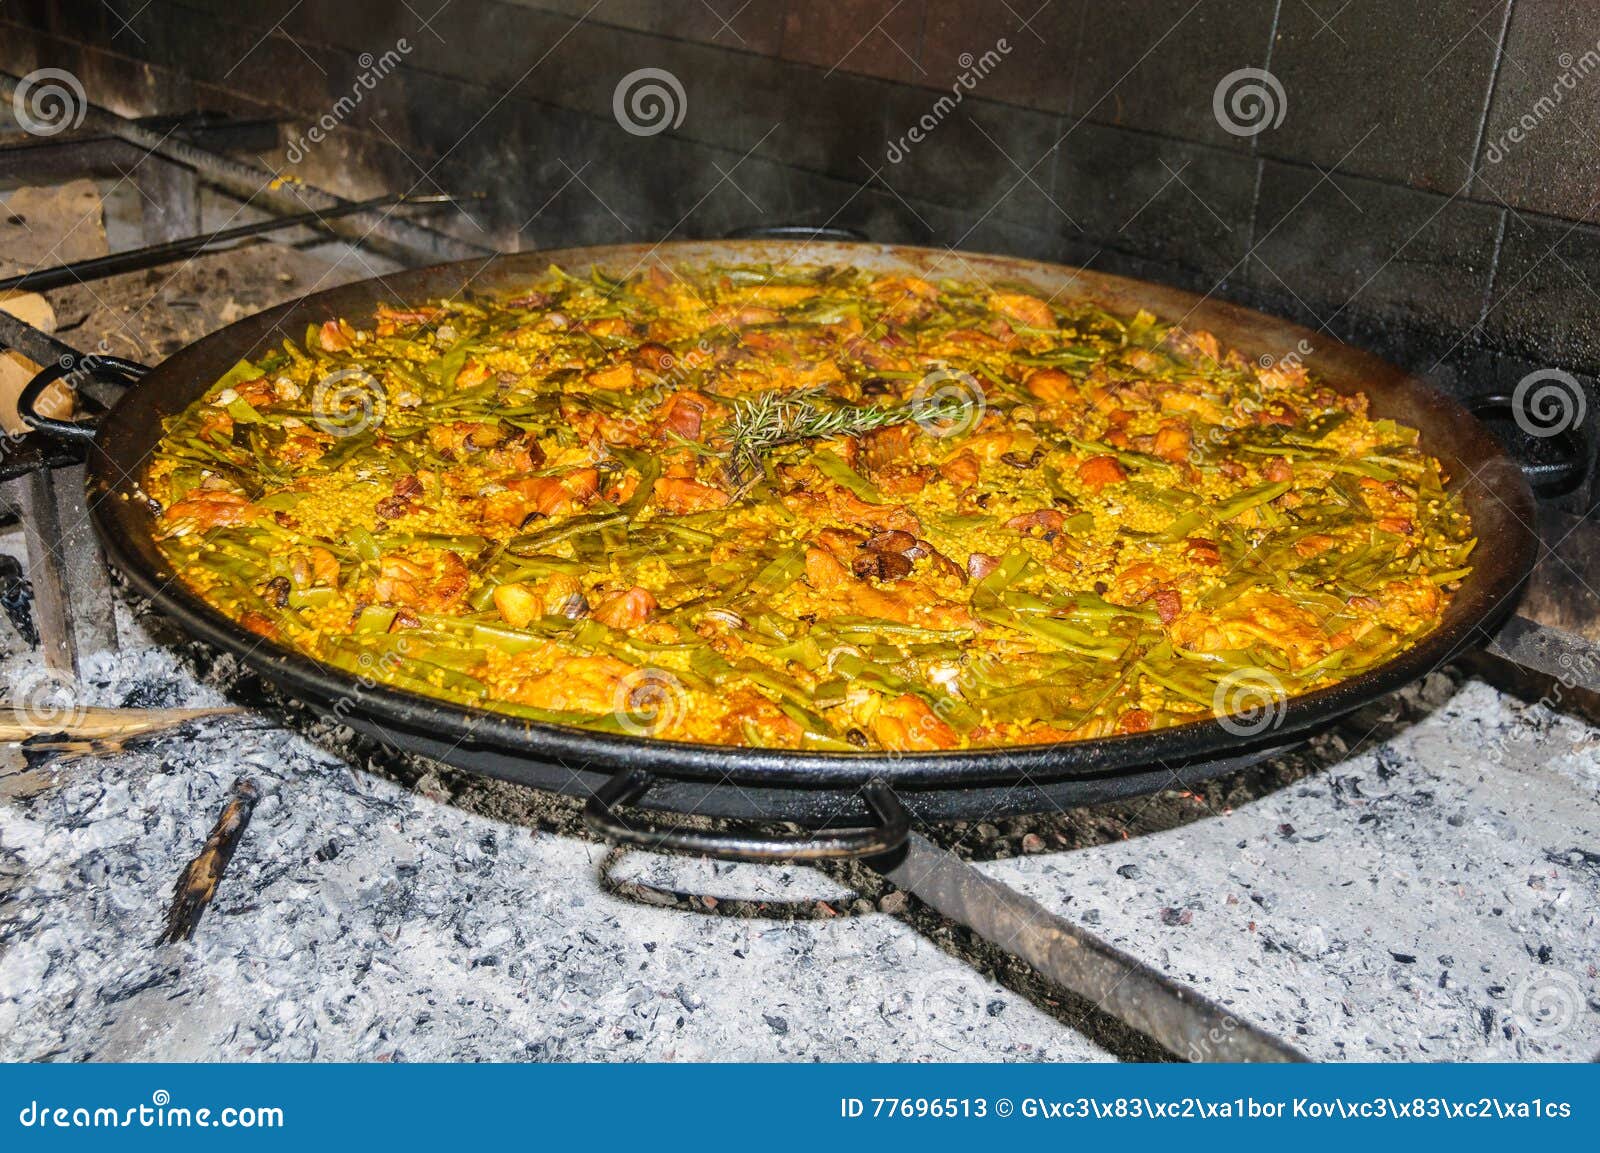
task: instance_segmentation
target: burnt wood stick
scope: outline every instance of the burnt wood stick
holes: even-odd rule
[[[68,710],[68,715],[57,715],[61,710],[42,710],[47,715],[31,715],[28,708],[13,702],[9,712],[0,705],[0,742],[23,741],[43,737],[60,737],[67,740],[121,742],[152,734],[210,717],[242,714],[244,710],[233,706],[183,709],[147,709],[84,707]]]
[[[225,871],[249,822],[261,791],[255,781],[241,775],[233,784],[229,799],[201,851],[186,867],[174,887],[174,898],[168,914],[166,929],[159,943],[169,943],[192,938],[204,911],[212,900]]]
[[[71,598],[65,579],[65,564],[61,551],[64,545],[55,482],[51,470],[39,469],[15,481],[24,522],[28,577],[33,595],[33,616],[40,640],[43,659],[49,669],[76,677],[78,661],[75,633],[72,628],[70,614]]]
[[[909,838],[903,860],[883,872],[887,878],[937,911],[1032,965],[1040,973],[1095,1003],[1104,1011],[1146,1034],[1176,1055],[1194,1061],[1296,1062],[1309,1060],[1303,1053],[1087,930],[1052,913],[1042,905],[913,833]]]

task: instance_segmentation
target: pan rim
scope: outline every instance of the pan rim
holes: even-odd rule
[[[194,637],[230,654],[292,696],[392,726],[401,731],[418,730],[537,761],[584,768],[643,768],[674,779],[822,789],[849,788],[875,778],[912,788],[1057,781],[1184,764],[1282,743],[1427,674],[1475,641],[1491,622],[1508,612],[1534,558],[1532,490],[1507,452],[1462,405],[1376,356],[1277,318],[1181,290],[1053,263],[981,253],[953,254],[962,264],[984,263],[1023,277],[1084,284],[1086,299],[1144,302],[1198,317],[1195,327],[1239,326],[1294,339],[1289,349],[1321,344],[1314,358],[1365,370],[1360,389],[1377,400],[1402,398],[1427,409],[1429,422],[1451,431],[1454,446],[1477,460],[1466,483],[1503,505],[1510,518],[1489,562],[1469,576],[1444,622],[1405,652],[1364,674],[1286,699],[1273,726],[1244,738],[1211,717],[1155,730],[1068,742],[909,754],[749,748],[669,741],[535,722],[372,683],[252,634],[204,602],[168,573],[124,478],[142,478],[142,459],[125,473],[117,452],[140,439],[153,446],[157,436],[129,425],[140,404],[155,412],[154,390],[210,353],[247,357],[297,313],[350,314],[329,303],[341,297],[400,297],[395,288],[462,279],[456,291],[466,291],[487,272],[532,275],[551,262],[587,267],[621,259],[721,254],[721,260],[807,253],[807,263],[887,261],[908,267],[953,256],[947,250],[872,243],[768,241],[676,241],[654,246],[622,245],[536,251],[437,265],[331,288],[275,306],[205,336],[171,356],[116,402],[91,447],[89,477],[91,516],[105,552],[137,592]],[[174,408],[185,406],[219,374],[193,377]],[[410,293],[409,300],[446,294],[436,290]]]

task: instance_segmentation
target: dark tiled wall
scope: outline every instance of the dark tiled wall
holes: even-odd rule
[[[17,73],[47,64],[75,71],[93,99],[131,113],[197,107],[283,116],[287,142],[350,93],[371,59],[403,44],[402,61],[289,170],[348,194],[407,187],[487,194],[463,230],[501,245],[542,245],[714,235],[741,225],[794,222],[852,225],[879,239],[951,245],[1079,262],[1234,298],[1370,346],[1465,395],[1507,390],[1532,369],[1553,366],[1575,373],[1592,395],[1600,368],[1600,7],[1549,0],[994,0],[253,0],[7,0],[0,8],[0,66]],[[630,135],[612,113],[618,80],[641,67],[669,71],[685,92],[682,123],[655,136]],[[1254,133],[1229,131],[1215,105],[1222,78],[1247,67],[1271,73],[1269,125]],[[955,108],[937,108],[960,75],[984,72]],[[907,131],[931,115],[938,125],[909,144]]]

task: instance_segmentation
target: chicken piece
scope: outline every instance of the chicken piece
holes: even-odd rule
[[[1208,365],[1218,364],[1221,360],[1220,344],[1214,335],[1204,330],[1187,330],[1174,327],[1168,334],[1167,343],[1175,351],[1182,355],[1201,360]]]
[[[1254,414],[1254,419],[1257,424],[1264,426],[1273,425],[1292,428],[1299,420],[1299,414],[1293,407],[1280,400],[1273,400]]]
[[[1057,327],[1054,315],[1046,303],[1035,296],[1018,293],[997,292],[990,295],[988,299],[989,307],[1014,321],[1030,328],[1041,329],[1053,329]]]
[[[469,358],[458,371],[453,382],[453,387],[458,390],[470,389],[482,384],[490,378],[492,371],[489,366],[478,360]]]
[[[499,423],[485,422],[454,421],[430,426],[427,432],[428,443],[437,451],[456,454],[494,448],[506,440],[506,431]]]
[[[836,588],[846,580],[850,574],[843,564],[824,548],[812,547],[807,550],[805,562],[805,579],[807,584],[819,591],[827,591]]]
[[[812,522],[827,519],[869,527],[875,530],[901,529],[919,537],[922,531],[920,520],[904,505],[879,505],[862,500],[840,485],[828,484],[817,489],[785,493],[782,497],[784,505],[801,518],[811,518]]]
[[[752,305],[727,304],[718,306],[710,310],[707,316],[709,324],[737,328],[776,323],[782,319],[781,314],[773,309]]]
[[[938,300],[939,292],[937,287],[924,279],[909,275],[881,277],[872,282],[867,291],[877,299],[890,299],[903,296],[909,296],[930,301]]]
[[[848,565],[858,549],[865,544],[866,538],[860,534],[841,529],[827,528],[817,533],[815,538],[817,545],[824,549],[835,559],[843,564]]]
[[[318,341],[324,351],[333,352],[348,350],[353,346],[354,333],[348,324],[340,320],[329,320],[324,323],[319,331]]]
[[[594,388],[610,391],[625,392],[630,391],[636,383],[635,366],[630,362],[624,361],[593,372],[585,376],[585,382]]]
[[[1150,713],[1143,709],[1133,709],[1124,712],[1118,716],[1116,723],[1116,732],[1125,734],[1148,731],[1152,727],[1153,719]]]
[[[626,590],[610,594],[604,598],[594,610],[594,619],[609,627],[623,631],[637,626],[648,620],[658,607],[656,599],[647,589],[637,586]]]
[[[1337,543],[1335,538],[1327,534],[1313,533],[1305,536],[1295,543],[1294,550],[1299,557],[1308,559],[1317,556],[1326,551]]]
[[[966,572],[971,580],[981,580],[992,572],[999,566],[999,558],[980,552],[974,552],[969,555]]]
[[[1157,590],[1171,583],[1174,575],[1163,567],[1149,562],[1138,562],[1120,570],[1113,578],[1104,596],[1113,603],[1128,606],[1140,605],[1151,599]]]
[[[242,525],[260,515],[260,511],[245,496],[224,490],[196,489],[184,498],[168,507],[162,516],[167,530],[162,534],[168,538],[181,537],[215,528]]]
[[[379,559],[379,574],[373,584],[373,594],[379,602],[437,613],[449,612],[459,606],[464,599],[470,583],[470,572],[462,558],[453,551],[445,551],[431,560],[419,560],[396,553],[386,554]]]
[[[529,477],[508,481],[505,487],[520,499],[521,504],[516,510],[515,521],[519,523],[535,513],[545,517],[570,514],[584,507],[597,495],[599,487],[599,472],[593,468],[579,468],[555,476]]]
[[[881,746],[889,751],[935,751],[957,747],[960,743],[959,734],[920,697],[907,693],[883,703],[871,722],[872,731]]]
[[[803,733],[800,725],[787,715],[776,704],[752,690],[742,689],[735,691],[728,700],[720,725],[722,739],[725,743],[773,745],[783,747],[793,747],[799,744]]]
[[[944,462],[937,467],[938,474],[958,490],[964,490],[976,484],[981,475],[981,463],[975,455],[968,451],[962,451]]]
[[[1052,403],[1075,400],[1079,395],[1079,390],[1076,382],[1069,374],[1056,369],[1042,368],[1034,371],[1027,377],[1024,387],[1028,393],[1041,402]]]
[[[728,415],[728,408],[703,393],[693,390],[681,390],[668,397],[652,414],[659,435],[665,437],[672,435],[691,441],[700,441],[705,420],[720,421]]]
[[[337,588],[340,580],[340,567],[337,559],[331,551],[321,546],[313,546],[304,553],[294,556],[291,561],[291,575],[294,586],[298,588],[321,586]]]
[[[1188,425],[1180,421],[1167,421],[1159,427],[1154,438],[1153,451],[1156,456],[1173,463],[1182,463],[1187,460],[1192,447],[1192,433]]]
[[[1328,654],[1330,647],[1317,617],[1278,593],[1253,590],[1246,593],[1218,613],[1193,611],[1177,619],[1170,628],[1173,643],[1194,651],[1213,652],[1246,649],[1262,644],[1289,654],[1296,667],[1311,663]]]
[[[861,446],[861,459],[867,469],[876,473],[902,461],[910,455],[918,436],[918,429],[914,424],[903,423],[874,430],[859,438]]]
[[[507,624],[515,628],[523,628],[532,621],[544,615],[545,609],[543,598],[526,584],[509,583],[495,587],[492,595],[495,606]]]
[[[1184,389],[1183,382],[1179,382],[1176,386],[1162,393],[1159,400],[1160,407],[1166,411],[1187,413],[1195,416],[1209,424],[1220,425],[1226,422],[1227,414],[1220,406],[1205,397]]]
[[[579,330],[595,336],[625,338],[633,335],[633,326],[625,317],[617,316],[613,317],[598,317],[583,321],[576,326]]]
[[[1042,509],[1014,516],[1005,522],[1005,527],[1019,532],[1025,535],[1038,535],[1044,539],[1051,540],[1064,529],[1066,517],[1060,511],[1053,509]]]
[[[811,299],[818,295],[820,290],[816,287],[803,285],[784,285],[764,284],[744,288],[736,294],[741,303],[755,304],[775,308],[791,307]]]
[[[279,639],[280,631],[277,625],[271,618],[255,609],[247,609],[240,615],[239,622],[243,627],[252,633],[267,639]]]
[[[520,684],[509,696],[514,702],[551,710],[603,714],[617,712],[626,708],[628,679],[639,671],[632,665],[608,654],[583,657],[563,657],[555,669]]]
[[[1389,582],[1383,586],[1379,616],[1383,622],[1401,629],[1412,629],[1420,621],[1429,619],[1439,611],[1441,597],[1437,586],[1425,576]]]
[[[662,511],[678,514],[725,507],[730,501],[730,494],[722,489],[687,478],[664,477],[656,481],[651,498],[655,506]]]
[[[1127,479],[1127,473],[1115,457],[1107,455],[1100,455],[1086,460],[1077,468],[1077,477],[1087,486],[1096,492],[1110,484],[1119,483]]]

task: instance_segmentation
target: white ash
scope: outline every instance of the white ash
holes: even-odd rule
[[[1380,745],[1240,809],[1126,843],[994,863],[984,869],[1158,966],[1322,1060],[1587,1060],[1600,1051],[1600,731],[1469,681],[1433,711]],[[1503,764],[1489,763],[1484,750],[1503,747]]]
[[[724,918],[655,907],[606,892],[598,877],[604,846],[512,826],[457,809],[351,767],[301,736],[256,717],[213,721],[131,752],[57,764],[57,784],[36,796],[0,801],[0,1059],[765,1060],[1099,1060],[1105,1052],[884,915]],[[260,782],[264,796],[193,943],[156,945],[174,879],[203,842],[238,774]],[[195,684],[168,652],[137,650],[88,665],[85,680],[93,704],[159,696],[161,705],[217,704],[216,689]],[[814,870],[716,866],[715,888],[774,902],[775,910],[833,900],[847,913],[850,894]],[[637,854],[619,861],[612,878],[695,892],[707,874],[669,859]]]

